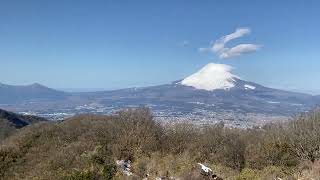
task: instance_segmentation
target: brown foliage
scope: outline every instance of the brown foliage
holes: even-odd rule
[[[30,179],[34,178],[47,179],[75,179],[79,178],[96,179],[111,179],[115,174],[115,168],[114,163],[116,159],[132,160],[135,166],[133,172],[143,178],[148,172],[156,176],[162,176],[188,174],[184,171],[190,170],[198,162],[204,162],[228,168],[241,173],[241,177],[255,177],[270,167],[272,172],[280,170],[282,176],[288,169],[297,168],[300,162],[310,161],[311,162],[319,162],[320,130],[320,117],[319,113],[299,117],[297,120],[284,124],[268,125],[260,129],[239,129],[224,127],[223,124],[199,126],[184,123],[170,126],[164,126],[154,120],[149,109],[143,108],[122,111],[112,116],[83,115],[71,118],[61,122],[43,122],[22,129],[12,136],[6,139],[0,147],[0,176],[6,179]]]

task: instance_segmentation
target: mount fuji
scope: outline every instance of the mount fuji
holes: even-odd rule
[[[210,63],[195,73],[181,80],[169,84],[139,88],[131,88],[112,91],[89,93],[85,95],[87,98],[105,105],[116,105],[119,107],[130,107],[145,106],[150,107],[154,110],[155,114],[163,119],[171,120],[173,117],[179,120],[188,119],[194,121],[203,121],[207,122],[215,121],[228,120],[237,122],[242,121],[266,121],[287,118],[302,112],[308,111],[316,107],[320,101],[318,97],[307,94],[292,92],[270,88],[260,85],[256,83],[243,80],[236,75],[232,74],[232,67],[224,64],[218,64]]]

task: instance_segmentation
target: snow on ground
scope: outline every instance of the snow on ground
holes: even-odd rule
[[[197,164],[200,165],[202,170],[207,173],[212,172],[212,169],[200,163]]]
[[[245,89],[249,90],[248,89],[252,90],[256,89],[256,87],[246,84],[244,85]]]
[[[116,163],[118,166],[126,176],[131,176],[134,174],[132,173],[130,167],[131,169],[131,161],[119,160],[117,160]]]
[[[209,63],[199,71],[195,73],[181,81],[181,84],[186,86],[190,86],[195,88],[198,89],[206,90],[210,91],[218,89],[229,89],[235,86],[235,80],[236,76],[231,73],[232,67],[224,64],[221,64]]]

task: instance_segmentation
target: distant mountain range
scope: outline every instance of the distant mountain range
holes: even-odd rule
[[[59,102],[54,106],[68,106],[68,112],[80,105],[94,103],[99,104],[100,112],[104,112],[102,107],[113,107],[120,108],[144,106],[152,108],[157,115],[170,118],[175,116],[201,119],[201,117],[222,119],[232,114],[231,119],[238,118],[245,121],[247,116],[252,116],[252,114],[258,114],[266,116],[280,116],[289,117],[295,114],[313,109],[320,104],[320,96],[315,96],[307,94],[292,92],[270,88],[251,82],[243,80],[239,77],[232,74],[232,68],[226,65],[210,63],[197,72],[186,78],[172,83],[163,85],[139,88],[132,88],[109,91],[90,92],[78,93],[68,93],[51,89],[39,84],[35,84],[27,86],[18,86],[0,85],[0,104],[8,103],[15,104],[28,101],[32,101],[41,103],[45,103],[55,101]]]
[[[9,103],[7,104],[19,103],[27,101],[51,101],[60,100],[65,98],[69,95],[67,93],[49,88],[37,83],[29,85],[22,86],[18,86],[8,85],[0,83],[0,104],[4,104]]]

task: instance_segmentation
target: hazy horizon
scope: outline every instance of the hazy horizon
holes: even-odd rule
[[[318,48],[320,24],[318,20],[320,1],[275,1],[245,3],[229,1],[207,1],[195,2],[173,1],[160,3],[144,1],[142,3],[97,1],[93,2],[80,1],[60,2],[31,0],[26,2],[8,1],[3,2],[0,8],[1,15],[0,44],[0,61],[4,68],[0,72],[0,83],[15,85],[31,84],[36,82],[55,89],[101,89],[105,90],[166,84],[184,78],[197,71],[210,62],[231,65],[234,69],[234,73],[244,79],[269,87],[315,94],[320,94],[320,84],[317,77],[320,77],[319,62],[320,53]]]

